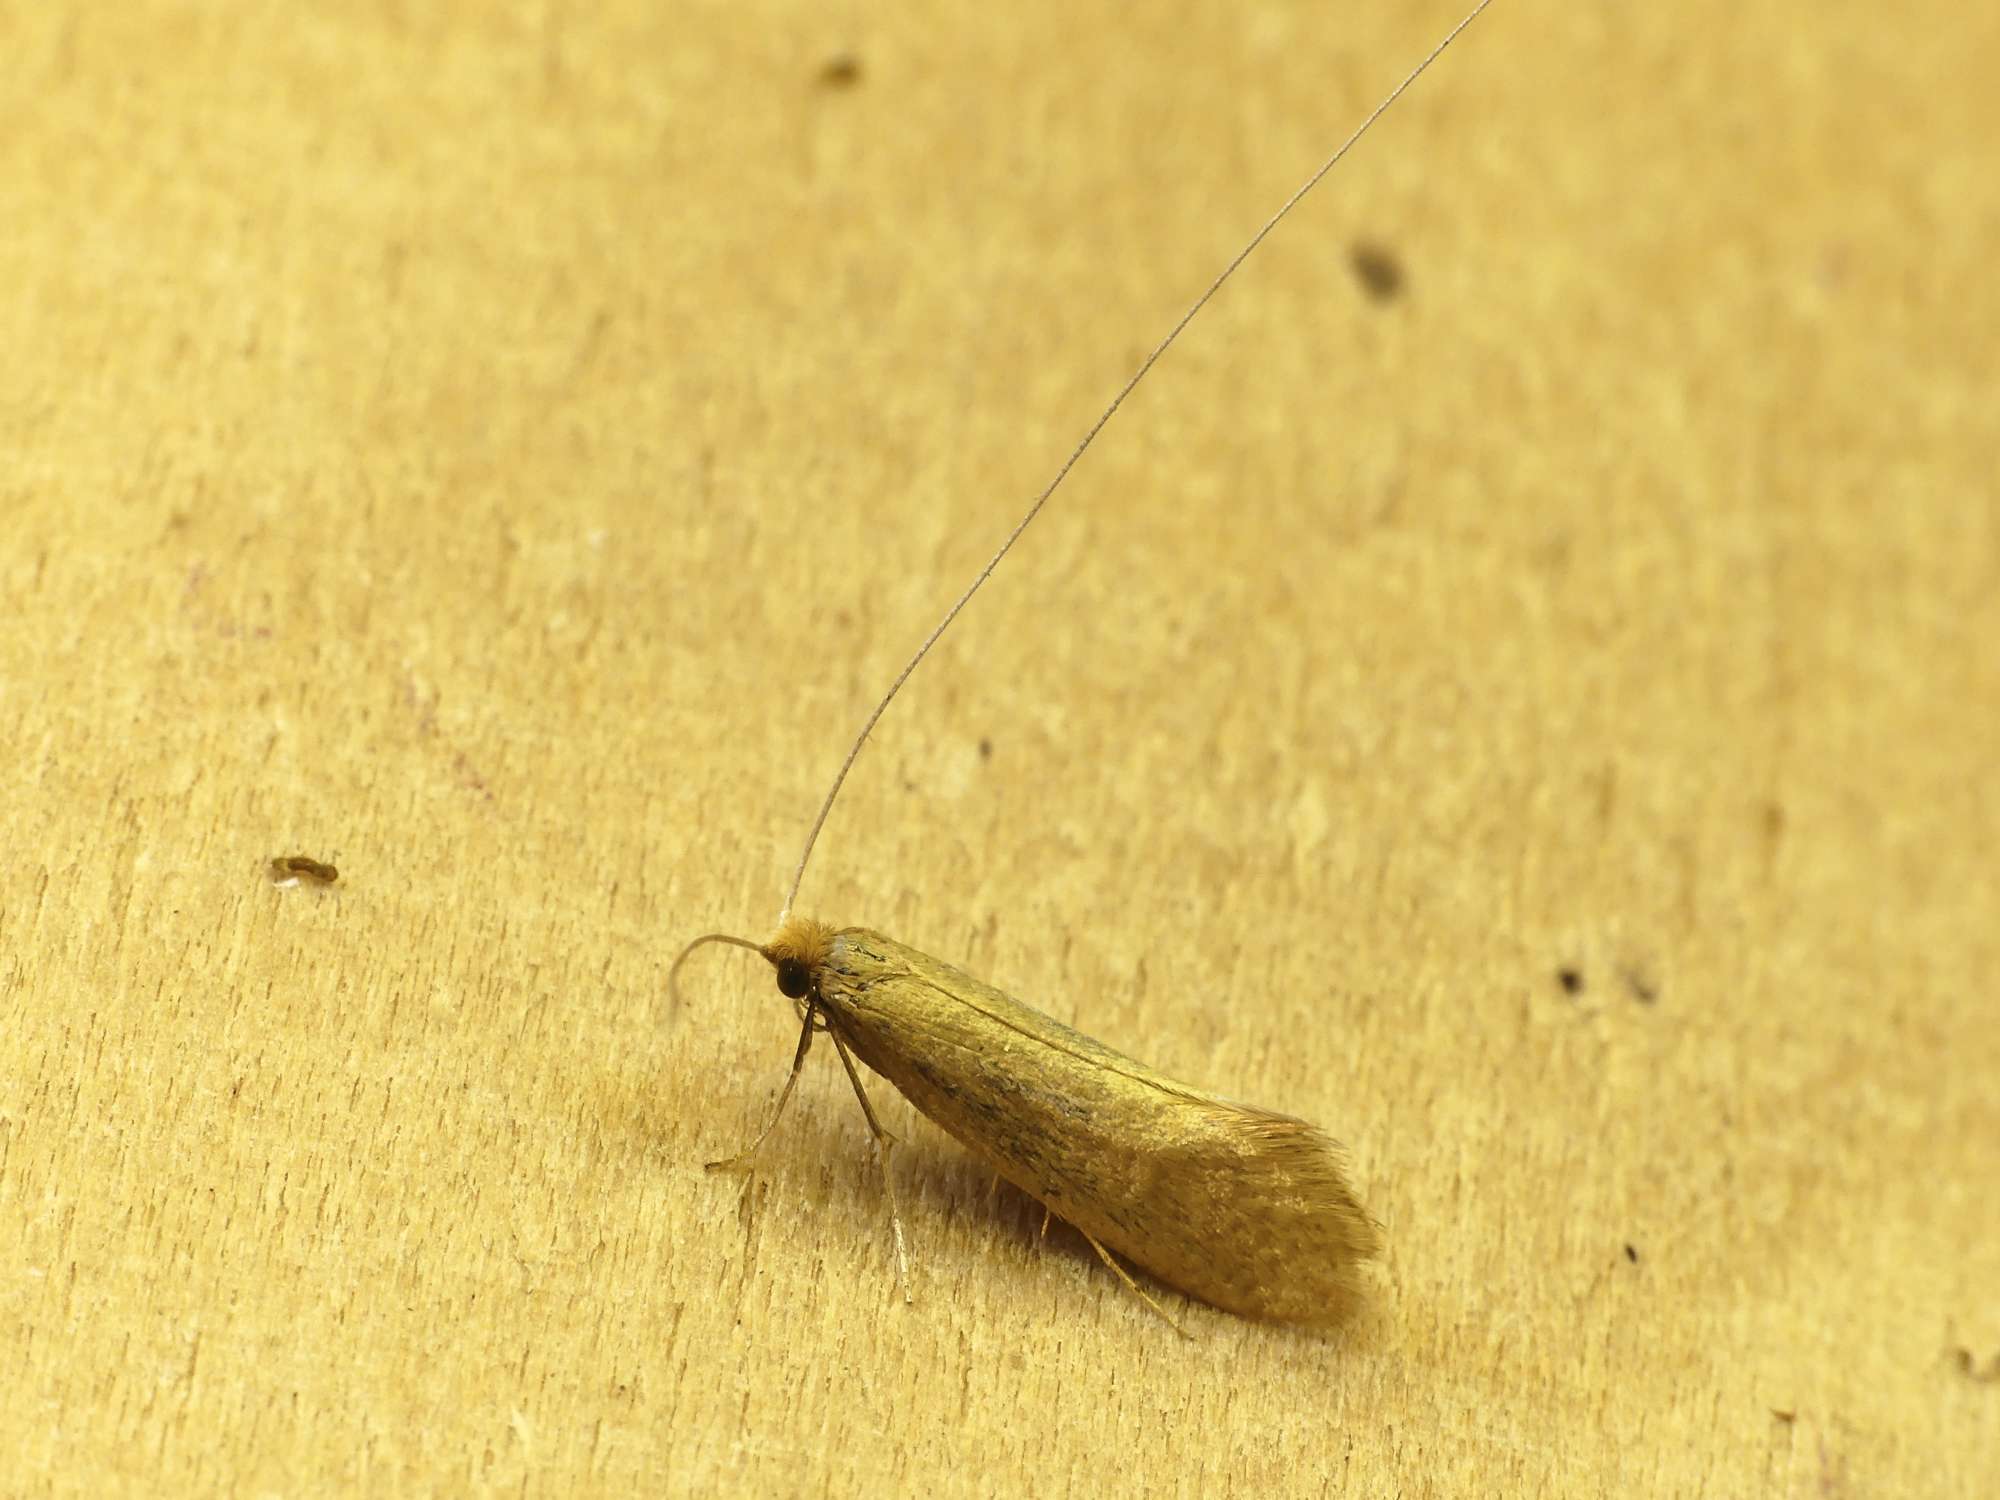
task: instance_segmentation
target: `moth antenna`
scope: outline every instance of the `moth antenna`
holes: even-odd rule
[[[711,933],[699,936],[690,941],[680,952],[670,969],[668,987],[671,1008],[677,1011],[680,1007],[680,998],[678,988],[678,976],[684,963],[695,950],[704,945],[714,943],[725,944],[748,949],[761,955],[764,946],[749,940],[726,933]]]
[[[1126,381],[965,590],[959,596],[913,654],[868,715],[840,767],[811,826],[779,918],[780,927],[788,919],[813,848],[846,779],[875,725],[912,673],[1001,562],[1123,403],[1187,326],[1273,230],[1340,161],[1455,40],[1493,1],[1481,0],[1444,36],[1310,175],[1217,274]]]

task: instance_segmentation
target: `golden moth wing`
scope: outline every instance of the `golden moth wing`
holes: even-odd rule
[[[1347,1184],[1339,1146],[1302,1120],[1238,1104],[1172,1079],[932,957],[863,928],[835,934],[815,978],[831,1020],[866,1063],[993,1168],[1079,1228],[1185,1292],[1237,1313],[1289,1321],[1324,1322],[1338,1318],[1349,1300],[1353,1265],[1378,1249],[1378,1233]]]

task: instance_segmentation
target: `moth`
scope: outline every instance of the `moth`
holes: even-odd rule
[[[908,1299],[907,1255],[889,1162],[891,1144],[864,1090],[857,1058],[1003,1177],[1080,1231],[1108,1266],[1157,1309],[1115,1258],[1121,1255],[1167,1285],[1239,1316],[1303,1324],[1338,1322],[1354,1301],[1357,1265],[1379,1252],[1381,1235],[1350,1185],[1340,1145],[1304,1120],[1233,1101],[1166,1076],[944,962],[866,927],[836,927],[790,914],[814,846],[850,769],[889,703],[1156,361],[1265,237],[1492,1],[1480,0],[1254,235],[1156,345],[875,705],[845,756],[808,835],[774,937],[762,944],[726,933],[706,933],[683,948],[669,975],[670,993],[688,956],[710,942],[750,949],[772,964],[779,990],[796,1005],[802,1026],[793,1064],[769,1122],[748,1149],[710,1169],[742,1167],[756,1155],[782,1115],[815,1035],[827,1034],[857,1094],[882,1163],[901,1284]]]

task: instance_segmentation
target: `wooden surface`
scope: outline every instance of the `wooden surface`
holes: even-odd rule
[[[1188,1343],[885,1090],[915,1262],[913,1306],[894,1300],[883,1194],[845,1079],[819,1055],[750,1185],[702,1172],[761,1125],[795,1041],[790,1010],[752,957],[703,953],[679,1014],[661,1004],[673,952],[701,930],[766,935],[814,805],[869,700],[1191,292],[1454,18],[1452,5],[1170,4],[1111,25],[1070,4],[917,14],[890,5],[75,5],[0,7],[0,722],[10,762],[0,813],[0,1493],[1971,1495],[2000,1465],[2000,1135],[1998,281],[2000,20],[1979,5],[1497,6],[1198,322],[884,722],[823,839],[801,909],[892,931],[1191,1081],[1315,1119],[1346,1140],[1389,1247],[1357,1324],[1319,1339],[1182,1306]],[[273,886],[267,861],[299,853],[339,866],[332,888]],[[1354,269],[1357,246],[1393,256],[1403,283],[1378,301]]]

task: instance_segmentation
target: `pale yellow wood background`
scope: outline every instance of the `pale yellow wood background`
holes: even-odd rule
[[[790,1012],[754,959],[704,954],[680,1015],[659,1006],[675,947],[712,926],[763,936],[813,805],[867,702],[1184,299],[1454,17],[1454,4],[1171,3],[1114,22],[1080,6],[60,4],[0,7],[0,724],[9,761],[0,826],[0,1493],[1969,1494],[2000,1471],[2000,1387],[1970,1377],[2000,1353],[2000,795],[1997,13],[1970,4],[1566,5],[1504,0],[1199,323],[884,723],[822,845],[803,907],[888,929],[1190,1079],[1320,1120],[1347,1140],[1390,1247],[1358,1326],[1321,1340],[1189,1308],[1186,1343],[895,1099],[916,1305],[892,1299],[883,1194],[832,1056],[815,1061],[753,1187],[701,1172],[760,1124],[794,1043]],[[340,865],[334,889],[274,889],[264,862],[299,851]],[[1371,302],[1349,263],[1358,241],[1394,251],[1404,293]]]

